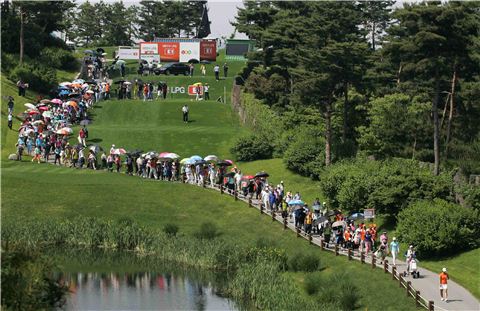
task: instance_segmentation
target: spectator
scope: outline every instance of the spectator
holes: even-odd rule
[[[228,74],[228,68],[229,68],[226,62],[223,66],[224,76],[226,78]]]
[[[215,78],[217,82],[218,80],[219,82],[219,72],[220,68],[218,64],[217,63],[214,67]]]

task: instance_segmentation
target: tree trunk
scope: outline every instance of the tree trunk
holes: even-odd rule
[[[23,63],[24,51],[24,14],[23,9],[24,8],[20,7],[20,42],[19,61],[19,65],[22,65]]]
[[[331,148],[332,132],[331,123],[332,111],[331,110],[332,100],[330,95],[326,104],[326,109],[324,114],[325,120],[325,165],[328,166],[331,164]]]
[[[343,127],[342,140],[345,144],[347,137],[347,129],[348,125],[347,121],[348,111],[348,82],[345,82],[344,85],[344,100],[343,119]]]
[[[454,68],[452,81],[451,86],[450,100],[449,115],[447,125],[446,139],[445,146],[445,159],[449,158],[448,157],[448,150],[450,138],[451,130],[451,125],[453,117],[454,105],[454,101],[455,89],[457,77],[457,71],[456,66],[455,64]]]
[[[397,88],[400,83],[401,82],[400,77],[401,74],[403,69],[403,65],[400,63],[397,75]]]
[[[444,120],[446,115],[446,112],[448,105],[450,97],[450,93],[446,95],[448,96],[447,97],[445,102],[444,109],[442,115],[442,117],[440,125],[440,129],[443,129]]]
[[[374,52],[376,48],[375,35],[376,29],[376,25],[374,21],[372,24],[372,47]]]
[[[434,124],[434,138],[433,136],[434,144],[434,175],[438,175],[439,173],[440,158],[439,141],[439,126],[438,109],[438,105],[440,93],[440,81],[439,76],[438,69],[436,69],[435,74],[435,85],[434,98],[432,102],[433,126]]]

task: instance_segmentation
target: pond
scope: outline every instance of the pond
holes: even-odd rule
[[[67,296],[64,310],[249,310],[248,305],[226,298],[222,293],[231,278],[227,273],[185,267],[177,264],[160,260],[154,256],[138,256],[130,252],[112,252],[99,250],[49,249],[46,253],[52,260],[57,269],[54,277],[63,282],[68,286],[70,292]]]
[[[121,273],[113,272],[68,272],[57,275],[68,285],[70,293],[67,297],[66,304],[63,309],[68,310],[238,310],[233,301],[221,296],[221,294],[211,282],[199,279],[197,275],[190,277],[182,272],[177,274],[165,272],[125,272]]]

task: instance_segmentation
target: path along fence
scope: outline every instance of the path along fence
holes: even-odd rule
[[[305,233],[301,228],[297,228],[287,220],[289,218],[284,218],[279,214],[272,210],[268,212],[260,201],[244,195],[240,192],[236,190],[228,190],[222,185],[215,184],[212,186],[209,182],[204,179],[204,182],[200,185],[196,183],[191,185],[196,185],[202,187],[219,191],[222,195],[225,194],[233,197],[235,201],[239,200],[247,203],[249,207],[258,209],[260,213],[271,218],[273,222],[276,221],[282,224],[284,230],[290,229],[296,232],[297,238],[303,238],[309,241],[311,245],[319,246],[321,251],[328,251],[333,253],[337,256],[347,256],[349,260],[356,260],[366,265],[370,265],[372,269],[380,268],[387,274],[391,274],[392,281],[398,282],[400,288],[404,288],[406,296],[410,296],[415,300],[417,307],[423,308],[430,311],[439,310],[443,309],[434,306],[434,301],[427,299],[421,295],[420,291],[415,289],[412,284],[403,277],[403,273],[398,271],[395,266],[389,264],[387,259],[381,265],[374,254],[366,254],[362,251],[355,251],[351,249],[344,249],[335,244],[333,247],[320,236]],[[182,183],[186,182],[183,178]]]

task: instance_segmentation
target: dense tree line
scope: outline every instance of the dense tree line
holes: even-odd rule
[[[276,145],[290,167],[306,175],[314,175],[311,157],[299,157],[297,152],[288,152],[289,146],[294,145],[296,150],[308,149],[316,152],[314,157],[317,164],[328,165],[337,160],[359,154],[372,155],[376,158],[405,157],[433,163],[433,173],[439,174],[441,166],[460,165],[468,172],[480,172],[480,156],[477,151],[480,145],[480,100],[480,4],[473,2],[434,2],[407,4],[393,10],[391,1],[326,2],[271,2],[249,1],[238,12],[235,27],[257,42],[258,50],[249,54],[249,64],[241,74],[245,90],[273,110],[282,120],[285,133]]]
[[[40,2],[28,1],[10,1],[4,0],[2,4],[2,50],[8,53],[21,53],[22,45],[19,41],[23,30],[25,53],[34,56],[45,46],[49,46],[54,38],[51,34],[55,31],[65,33],[66,39],[86,45],[131,45],[135,39],[151,40],[155,37],[204,36],[209,35],[201,31],[202,23],[202,15],[206,1],[141,1],[137,4],[126,6],[122,1],[114,2],[107,2],[101,1],[93,3],[88,1],[80,3],[72,1],[44,1]]]

